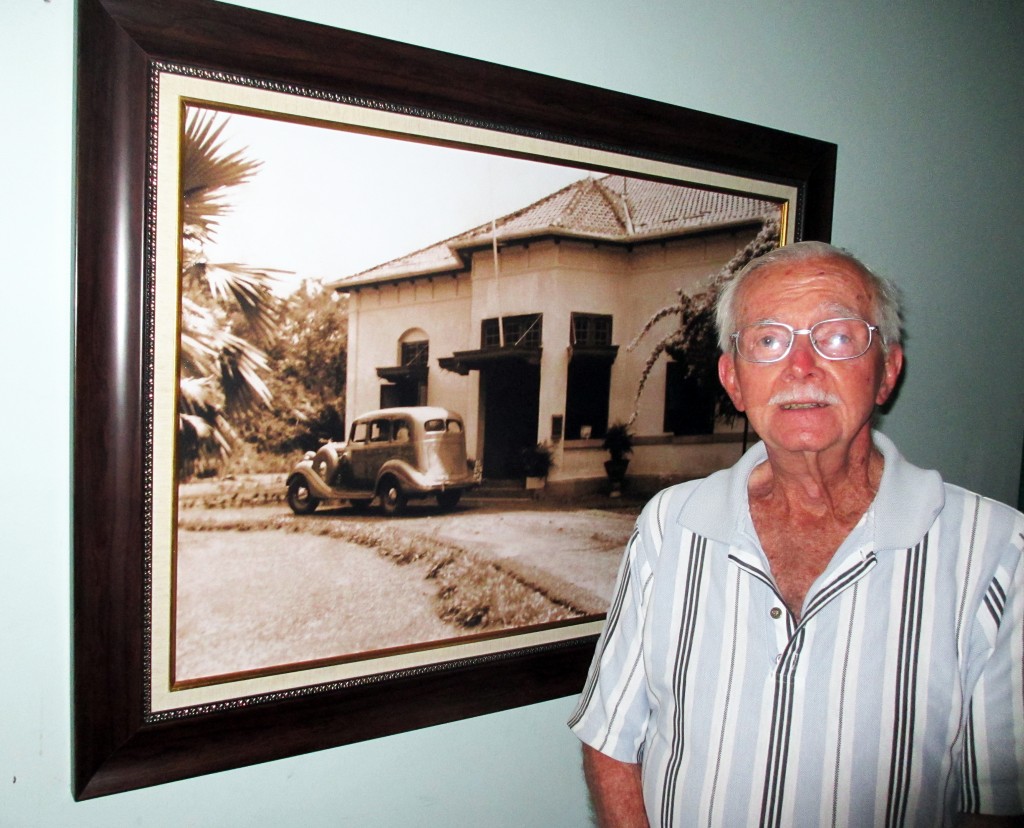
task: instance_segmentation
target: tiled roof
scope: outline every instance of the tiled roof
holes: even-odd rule
[[[499,242],[553,235],[621,243],[638,243],[778,216],[779,208],[775,202],[743,196],[615,175],[608,175],[600,178],[586,177],[518,211],[495,220],[494,230],[489,222],[451,238],[334,282],[333,287],[342,288],[346,286],[463,270],[467,264],[460,251],[492,244],[495,229]]]

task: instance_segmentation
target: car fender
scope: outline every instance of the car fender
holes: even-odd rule
[[[299,478],[304,479],[311,493],[319,499],[324,500],[336,499],[340,497],[338,491],[329,486],[325,482],[313,469],[310,461],[301,461],[288,477],[286,483],[289,487],[294,479]]]
[[[334,479],[344,452],[344,445],[332,442],[328,442],[321,446],[310,459],[311,469],[323,479],[329,486]]]
[[[433,490],[438,487],[430,482],[426,477],[407,462],[399,459],[390,459],[380,466],[377,477],[377,489],[379,490],[381,480],[388,476],[392,476],[398,479],[406,493],[413,495]]]
[[[397,459],[385,461],[378,473],[377,480],[377,487],[379,491],[380,482],[387,474],[396,477],[409,495],[415,496],[419,494],[425,495],[452,489],[468,489],[475,486],[476,482],[471,473],[467,471],[466,477],[453,479],[447,476],[442,479],[423,473],[407,462]]]

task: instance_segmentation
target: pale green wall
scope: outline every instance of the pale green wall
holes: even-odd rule
[[[839,146],[835,238],[899,280],[909,297],[909,376],[887,428],[913,461],[938,467],[952,480],[1012,502],[1017,497],[1024,415],[1021,261],[1024,55],[1024,6],[1018,2],[767,2],[760,0],[621,2],[610,0],[249,0],[248,5],[650,97],[836,142]],[[0,251],[4,284],[0,330],[5,358],[0,456],[5,460],[0,502],[0,826],[264,826],[293,824],[373,826],[586,826],[589,818],[573,740],[562,727],[570,699],[262,766],[81,804],[71,802],[69,776],[69,506],[73,9],[72,0],[4,0],[0,14],[0,52],[3,128],[0,132]]]

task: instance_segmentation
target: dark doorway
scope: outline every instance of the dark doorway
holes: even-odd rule
[[[426,386],[414,381],[400,381],[393,383],[387,383],[380,386],[380,408],[402,407],[424,405],[426,398]]]
[[[376,374],[384,381],[380,388],[380,407],[385,408],[427,405],[428,368],[424,365],[408,365],[410,366],[379,367]]]
[[[506,360],[482,370],[481,374],[484,420],[483,474],[488,479],[505,479],[523,476],[521,457],[522,450],[537,444],[537,425],[539,412],[540,366],[516,360]]]

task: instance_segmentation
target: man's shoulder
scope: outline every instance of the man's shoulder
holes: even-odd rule
[[[945,505],[944,514],[951,516],[962,515],[973,522],[984,521],[985,527],[1006,527],[1006,531],[1017,535],[1018,543],[1024,545],[1024,513],[1006,503],[955,484],[944,481]]]
[[[666,516],[677,514],[682,508],[692,495],[693,491],[702,483],[703,479],[694,479],[670,485],[660,490],[647,501],[641,513],[640,520],[656,520],[662,523]]]
[[[674,507],[681,508],[698,493],[702,495],[726,491],[729,488],[733,470],[733,466],[715,472],[705,477],[691,479],[670,485],[659,491],[651,500],[650,504],[661,503],[670,504]]]
[[[945,538],[961,537],[968,543],[981,532],[986,544],[1008,542],[1019,546],[1024,540],[1024,515],[1005,504],[944,480],[937,470],[919,467],[906,460],[888,438],[874,431],[875,445],[882,451],[885,461],[882,483],[874,505],[876,547],[882,549],[899,549],[914,546],[934,527],[942,527]]]
[[[708,476],[681,482],[662,489],[646,504],[641,519],[655,521],[661,528],[678,523],[699,534],[717,535],[735,524],[734,504],[735,496],[735,466],[712,473]]]

